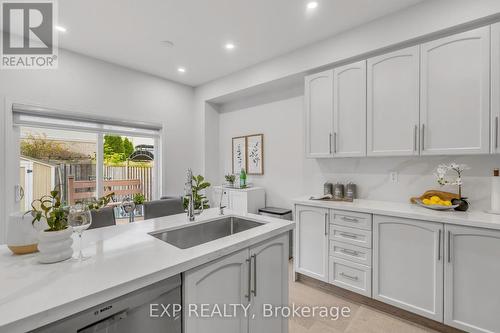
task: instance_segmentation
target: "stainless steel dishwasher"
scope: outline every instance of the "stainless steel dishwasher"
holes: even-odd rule
[[[97,306],[56,322],[35,330],[32,332],[53,333],[134,333],[140,332],[157,333],[182,333],[182,325],[181,310],[173,317],[172,305],[182,305],[181,286],[181,276],[177,275]],[[151,308],[149,304],[153,304],[153,314],[163,317],[150,317]],[[168,307],[168,314],[163,310]]]

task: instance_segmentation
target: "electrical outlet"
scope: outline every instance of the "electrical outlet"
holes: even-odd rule
[[[398,172],[396,171],[391,171],[389,177],[390,175],[390,181],[393,183],[397,183],[398,181]]]

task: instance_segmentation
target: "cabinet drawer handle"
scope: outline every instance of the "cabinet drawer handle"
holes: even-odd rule
[[[342,220],[343,220],[347,222],[353,222],[358,223],[359,221],[358,219],[344,216],[343,215]]]
[[[325,213],[324,220],[324,234],[327,235],[328,235],[328,213]]]
[[[343,272],[341,272],[340,275],[348,279],[350,279],[354,281],[358,281],[360,279],[356,276],[354,276],[348,275]]]
[[[252,291],[254,297],[257,296],[257,258],[256,260],[257,256],[258,255],[254,254],[250,257],[253,258],[253,268],[254,266],[253,273],[254,283],[254,287]]]
[[[248,264],[248,278],[247,293],[245,296],[250,303],[251,297],[251,263],[251,259],[246,259],[246,261]]]
[[[341,252],[355,256],[359,256],[359,252],[357,251],[352,250],[348,249],[341,248],[340,250]]]
[[[355,239],[359,238],[355,235],[347,233],[340,233],[341,236],[354,239]]]

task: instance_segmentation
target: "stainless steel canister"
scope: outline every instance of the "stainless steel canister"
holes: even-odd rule
[[[337,200],[342,200],[344,197],[344,185],[340,183],[338,183],[333,186],[333,198]]]
[[[333,193],[333,187],[332,183],[326,182],[324,185],[324,195],[330,194],[331,196]]]
[[[355,183],[349,182],[346,186],[345,199],[352,201],[356,198],[357,194],[357,188]]]

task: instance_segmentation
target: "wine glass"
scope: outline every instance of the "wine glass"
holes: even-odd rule
[[[69,207],[68,220],[68,224],[72,226],[74,231],[78,234],[79,240],[79,254],[77,260],[82,261],[89,258],[88,257],[84,257],[82,251],[82,235],[83,231],[89,228],[91,224],[92,218],[90,210],[88,206],[84,204],[79,203]]]

